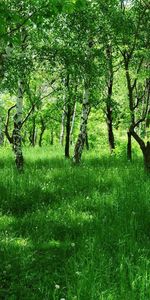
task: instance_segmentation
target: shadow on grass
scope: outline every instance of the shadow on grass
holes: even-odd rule
[[[89,241],[94,240],[94,246],[93,250],[97,252],[96,249],[97,238],[99,234],[97,228],[99,221],[96,214],[95,216],[84,212],[69,208],[66,211],[64,206],[61,211],[49,210],[39,210],[27,215],[22,218],[16,217],[9,222],[7,219],[8,226],[5,226],[4,231],[9,233],[1,242],[1,257],[2,261],[1,266],[1,299],[9,299],[12,295],[16,297],[16,299],[40,299],[44,297],[48,299],[55,299],[53,298],[55,291],[55,284],[59,284],[63,289],[63,296],[66,292],[66,287],[69,280],[75,280],[76,263],[80,265],[80,259],[82,256],[83,262],[86,257],[92,258],[93,253],[91,253]],[[97,265],[96,267],[95,262],[93,266],[95,269],[101,261],[97,260]],[[111,207],[107,207],[108,211]],[[107,234],[105,240],[107,239]]]
[[[61,161],[51,160],[49,161],[45,159],[44,161],[38,160],[36,161],[35,165],[28,161],[27,167],[24,173],[20,175],[17,171],[12,169],[11,177],[8,173],[8,178],[4,178],[0,184],[0,194],[1,202],[0,207],[3,213],[9,213],[18,216],[22,216],[29,212],[48,206],[52,207],[66,200],[72,202],[77,195],[85,197],[92,195],[92,193],[100,188],[101,195],[112,188],[112,180],[109,178],[104,182],[98,180],[97,173],[93,172],[93,168],[83,166],[73,167],[69,161]]]
[[[123,213],[123,208],[116,205],[105,203],[98,203],[98,200],[95,204],[95,212],[91,213],[89,205],[87,211],[73,207],[62,205],[61,209],[38,210],[28,214],[22,218],[16,217],[5,228],[6,235],[1,243],[1,257],[2,261],[1,265],[2,277],[1,279],[2,295],[1,299],[9,299],[12,295],[19,299],[54,299],[55,289],[56,284],[60,285],[63,289],[61,296],[66,297],[68,283],[73,285],[79,281],[77,273],[83,273],[91,270],[93,276],[98,276],[100,281],[100,286],[105,290],[109,287],[110,289],[117,285],[118,293],[121,293],[123,276],[125,278],[124,287],[127,291],[132,291],[132,279],[136,278],[136,273],[140,265],[140,260],[149,261],[149,242],[147,234],[143,234],[145,225],[149,226],[147,207],[142,206],[142,216],[138,210],[131,213],[132,206],[128,209],[128,213]],[[89,299],[91,291],[90,288],[83,291],[82,297]],[[147,215],[145,222],[140,218]],[[91,280],[90,274],[86,274],[87,279]]]
[[[133,292],[134,298],[128,297],[128,299],[136,299],[137,293],[140,289],[140,281],[142,276],[144,277],[147,271],[146,266],[150,256],[149,249],[150,243],[149,228],[150,224],[149,211],[149,184],[142,172],[140,176],[131,164],[125,168],[122,162],[113,158],[105,161],[88,159],[79,167],[72,167],[68,161],[36,160],[34,169],[31,161],[27,163],[27,169],[21,177],[14,172],[13,179],[9,178],[9,188],[5,186],[5,181],[1,182],[1,208],[4,215],[1,226],[2,231],[1,250],[1,276],[0,280],[1,290],[1,299],[19,299],[31,300],[67,298],[68,288],[72,289],[75,294],[78,286],[81,291],[79,300],[86,299],[92,299],[96,300],[103,291],[116,289],[120,299],[126,299],[124,293]],[[92,288],[96,284],[95,295],[91,298]],[[55,285],[60,285],[60,290],[55,288]],[[138,285],[132,289],[133,282]],[[120,163],[123,168],[120,172]],[[79,286],[83,281],[83,287]]]

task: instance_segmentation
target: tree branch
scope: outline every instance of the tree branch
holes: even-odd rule
[[[136,76],[138,75],[141,69],[144,58],[142,58],[137,69]],[[132,90],[134,90],[135,87],[137,82],[137,77],[136,77],[132,86]]]
[[[7,114],[6,121],[4,125],[4,131],[7,138],[10,143],[12,143],[12,136],[10,136],[8,129],[9,125],[10,115],[11,111],[16,107],[16,104],[12,106],[8,109]]]
[[[24,119],[21,124],[21,129],[22,127],[26,121],[27,121],[31,114],[34,110],[35,106],[35,105],[34,103],[28,113]]]
[[[134,128],[136,128],[139,124],[145,120],[148,112],[149,106],[150,102],[149,104],[150,96],[150,80],[149,80],[146,86],[145,91],[146,93],[146,87],[148,89],[147,93],[146,106],[145,111],[142,118],[137,121],[134,125]]]
[[[142,151],[145,150],[145,143],[144,142],[140,137],[134,130],[135,129],[130,129],[131,134],[137,142],[139,145]]]

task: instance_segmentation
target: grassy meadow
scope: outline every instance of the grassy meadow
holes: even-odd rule
[[[61,149],[50,147],[24,149],[25,161],[25,170],[23,174],[18,174],[15,168],[11,149],[0,148],[0,280],[0,300],[11,300],[150,300],[150,178],[143,172],[143,165],[141,157],[135,156],[133,163],[129,163],[126,159],[124,151],[111,156],[103,151],[85,152],[80,166],[73,166],[71,160],[65,160]]]

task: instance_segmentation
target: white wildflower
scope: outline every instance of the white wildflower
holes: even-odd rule
[[[55,287],[56,289],[60,289],[60,285],[56,284]]]

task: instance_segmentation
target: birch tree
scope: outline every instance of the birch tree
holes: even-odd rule
[[[84,146],[85,140],[86,142],[87,129],[88,115],[89,117],[90,109],[89,94],[89,86],[85,81],[84,86],[84,93],[83,97],[82,112],[80,128],[77,140],[75,146],[73,160],[76,163],[80,163]]]
[[[66,94],[64,91],[63,102],[64,103],[62,112],[61,125],[60,140],[60,145],[63,146],[64,142],[65,130],[66,116]]]
[[[15,160],[18,170],[23,170],[23,164],[24,162],[22,150],[22,140],[21,133],[22,117],[23,105],[24,87],[24,81],[20,79],[18,82],[18,95],[16,103],[16,113],[14,117],[14,123],[13,136],[12,134],[13,140],[13,148],[15,155]]]

